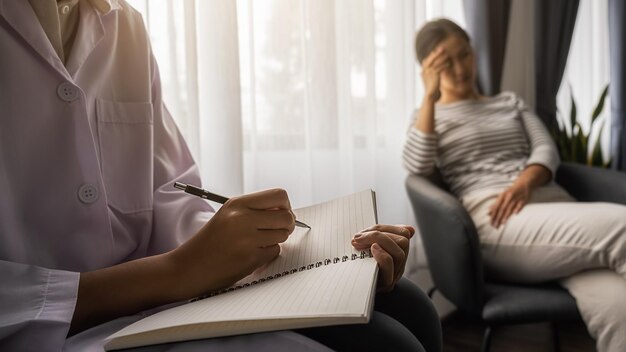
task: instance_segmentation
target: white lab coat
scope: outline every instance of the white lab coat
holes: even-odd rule
[[[140,14],[123,2],[111,1],[109,9],[98,11],[86,2],[81,3],[79,29],[66,67],[56,55],[28,2],[24,0],[0,0],[0,351],[102,350],[102,338],[136,320],[139,316],[119,318],[65,340],[75,305],[80,272],[111,266],[126,261],[171,250],[193,234],[214,212],[202,199],[184,194],[172,187],[174,180],[200,185],[198,171],[186,145],[162,101],[159,76]],[[229,348],[239,350],[251,344],[257,349],[278,344],[290,350],[323,349],[321,345],[294,333],[285,332],[216,340],[184,347],[206,350]]]

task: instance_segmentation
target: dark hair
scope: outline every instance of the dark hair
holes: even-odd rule
[[[470,43],[470,38],[466,31],[452,21],[444,18],[439,19],[427,22],[417,33],[415,41],[415,47],[417,59],[420,63],[434,50],[436,46],[446,39],[451,35],[456,35]]]

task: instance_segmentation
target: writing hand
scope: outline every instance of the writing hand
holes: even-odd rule
[[[277,257],[280,251],[279,243],[285,242],[294,229],[295,220],[286,191],[279,189],[272,189],[229,199],[212,218],[194,237],[172,252],[175,267],[181,268],[180,289],[190,293],[194,296],[228,286],[251,273],[256,269]]]
[[[178,248],[166,253],[142,258],[80,274],[78,293],[70,330],[73,334],[108,320],[164,304],[192,298],[230,285],[249,274],[260,266],[274,259],[280,252],[278,244],[285,241],[294,228],[295,222],[287,194],[284,190],[274,189],[233,198],[226,202],[207,224],[190,239]]]
[[[409,251],[409,239],[414,235],[415,231],[414,227],[403,225],[396,226],[392,225],[375,225],[366,229],[355,235],[352,241],[352,245],[358,250],[370,249],[379,266],[378,290],[382,292],[387,292],[393,289],[398,280],[402,277]]]
[[[511,215],[516,214],[528,203],[530,195],[530,188],[522,183],[520,184],[514,184],[499,195],[495,202],[490,208],[488,213],[491,218],[491,225],[496,228],[498,228],[507,222]]]

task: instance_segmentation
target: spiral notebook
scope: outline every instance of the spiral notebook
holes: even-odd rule
[[[130,325],[109,337],[105,348],[109,350],[180,341],[288,329],[344,324],[367,323],[372,310],[377,276],[377,266],[369,251],[358,251],[350,244],[354,233],[377,223],[375,196],[373,191],[367,190],[319,204],[294,210],[298,219],[311,226],[311,229],[296,228],[287,241],[281,245],[281,253],[274,261],[230,287],[193,301],[155,314]]]

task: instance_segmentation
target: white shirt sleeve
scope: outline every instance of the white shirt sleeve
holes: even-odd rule
[[[0,277],[2,281],[0,289],[0,351],[28,351],[32,348],[38,351],[58,351],[62,349],[72,318],[76,301],[80,273],[58,270],[52,270],[36,266],[28,265],[0,260]],[[39,341],[40,343],[24,345],[24,341]]]
[[[152,96],[154,123],[154,179],[153,212],[154,223],[148,255],[158,254],[174,249],[191,237],[213,216],[214,211],[207,201],[201,198],[187,194],[173,187],[175,181],[202,186],[198,168],[183,137],[162,100],[160,77],[155,59],[151,57],[151,62],[153,69]]]

